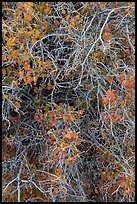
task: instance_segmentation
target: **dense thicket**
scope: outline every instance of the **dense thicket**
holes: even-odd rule
[[[82,201],[103,202],[127,202],[134,201],[135,175],[134,169],[135,165],[135,88],[135,7],[133,2],[2,2],[2,9],[2,132],[2,181],[3,187],[2,202],[78,202]]]

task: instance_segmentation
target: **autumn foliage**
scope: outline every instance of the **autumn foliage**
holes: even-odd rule
[[[2,202],[89,202],[129,202],[135,200],[135,45],[135,17],[134,13],[135,9],[134,2],[2,2]]]

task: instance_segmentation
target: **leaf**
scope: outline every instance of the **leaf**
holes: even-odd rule
[[[66,14],[66,11],[64,10],[61,11],[62,14]]]
[[[74,164],[75,163],[75,159],[72,157],[68,157],[70,158],[65,159],[66,164]]]
[[[7,99],[9,98],[9,95],[8,94],[4,94],[4,98]]]
[[[60,145],[61,148],[65,148],[69,146],[69,144],[64,142],[63,141]]]
[[[59,25],[59,22],[56,20],[54,20],[54,25],[57,26]]]
[[[68,20],[70,17],[70,15],[67,15],[65,19]]]
[[[120,187],[123,188],[127,187],[126,186],[125,182],[121,183],[120,182]]]
[[[115,81],[109,76],[106,76],[107,81],[111,83]]]
[[[4,190],[2,193],[2,194],[7,195],[9,194],[9,190]]]
[[[32,82],[33,80],[34,79],[30,76],[26,77],[23,78],[25,79],[23,79],[25,84],[27,85],[28,84]]]
[[[96,187],[94,190],[96,194],[99,194],[99,192]]]
[[[56,146],[52,151],[54,153],[60,152],[59,151],[59,150]]]
[[[21,107],[20,103],[19,102],[15,102],[17,103],[15,104],[18,109]]]
[[[134,82],[130,81],[128,81],[128,88],[130,89],[134,87]]]
[[[110,29],[108,24],[106,24],[105,29],[105,31],[110,33]]]
[[[71,138],[75,138],[75,140],[78,140],[78,135],[74,132],[71,133]]]
[[[55,170],[55,175],[60,176],[63,172],[63,170],[58,168],[58,169]]]
[[[24,69],[25,71],[29,71],[30,69],[30,67],[28,63],[25,63],[24,65]]]
[[[71,133],[69,132],[68,131],[66,135],[68,139],[71,139]]]
[[[50,11],[51,10],[48,6],[45,10],[44,8],[44,13],[47,15]]]
[[[74,17],[78,20],[80,19],[80,15],[79,14]]]
[[[82,115],[84,111],[82,110],[78,110],[78,114]]]
[[[108,120],[105,118],[101,119],[105,122]]]
[[[59,192],[57,188],[54,188],[54,195],[57,196],[58,196]]]
[[[118,80],[120,80],[118,81],[122,83],[125,79],[125,75],[124,74],[120,76]]]
[[[128,4],[128,6],[130,6],[135,2],[127,2]]]
[[[38,28],[35,33],[35,38],[38,38],[40,34],[40,31],[39,33]]]
[[[112,180],[113,179],[113,175],[108,175],[107,178],[108,180]]]
[[[38,79],[38,75],[34,75],[33,78],[34,84],[35,86]]]
[[[104,6],[108,3],[106,2],[99,2],[100,7],[106,7]]]
[[[20,71],[19,72],[19,77],[22,78],[20,77],[24,76],[24,70]]]
[[[103,100],[103,104],[107,105],[109,102],[108,98],[106,97],[104,97]]]
[[[2,69],[2,75],[5,75],[6,73],[6,69]]]
[[[59,192],[63,191],[62,190],[62,186],[60,184],[58,187]]]
[[[56,121],[51,121],[49,123],[53,126],[55,126],[59,123]]]
[[[107,178],[105,174],[106,173],[102,173],[101,175],[101,179],[105,181],[107,180]]]
[[[70,25],[75,28],[76,27],[75,22],[71,21],[73,22],[70,22]]]
[[[114,91],[113,89],[113,91],[109,90],[106,92],[106,96],[107,94],[110,99],[111,100],[115,100],[116,99],[116,95]]]

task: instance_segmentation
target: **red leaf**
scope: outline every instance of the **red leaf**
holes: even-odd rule
[[[107,105],[109,102],[108,98],[106,97],[104,97],[103,101],[104,102],[102,103]]]
[[[56,121],[50,121],[50,124],[53,126],[55,126],[59,123]]]

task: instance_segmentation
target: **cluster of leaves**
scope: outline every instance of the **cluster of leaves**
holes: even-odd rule
[[[135,147],[134,119],[135,115],[135,55],[134,2],[2,2],[2,117],[2,137],[2,158],[3,202],[35,202],[40,201],[44,202],[73,201],[102,201],[134,201],[135,175],[135,155],[134,151]]]

